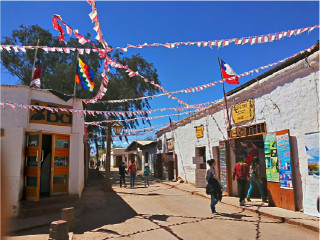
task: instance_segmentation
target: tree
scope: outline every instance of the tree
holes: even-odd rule
[[[73,94],[76,65],[76,53],[72,52],[69,54],[57,52],[52,52],[46,53],[42,50],[38,50],[42,64],[42,69],[41,84],[43,89],[52,89],[69,95]],[[124,69],[117,70],[113,69],[108,73],[109,81],[107,94],[103,97],[102,101],[109,100],[129,98],[135,98],[147,95],[153,95],[160,91],[159,89],[137,77],[129,78]],[[11,36],[6,36],[1,44],[6,45],[17,45],[32,46],[36,45],[38,39],[40,39],[40,46],[66,47],[64,43],[60,43],[57,36],[53,36],[49,31],[44,29],[37,25],[27,26],[20,25],[19,29],[13,30]],[[31,79],[33,60],[35,50],[27,50],[26,54],[21,52],[17,53],[3,51],[1,55],[1,63],[12,75],[18,77],[18,83],[25,85],[30,85]],[[112,58],[135,71],[139,71],[142,75],[160,85],[157,72],[152,63],[148,63],[143,57],[138,54],[129,57],[118,51],[113,51],[109,53]],[[78,88],[77,97],[88,99],[93,98],[96,94],[99,88],[101,81],[101,71],[103,59],[100,59],[97,53],[92,52],[89,54],[84,54],[79,57],[96,73],[95,84],[95,90],[91,92]],[[142,101],[133,101],[124,103],[112,104],[96,103],[98,104],[84,104],[84,109],[111,111],[125,111],[150,109],[150,105],[147,98]],[[68,47],[92,48],[90,44],[81,45],[77,39],[70,37],[68,40]],[[106,135],[106,129],[95,126],[89,126],[87,131],[92,133]],[[135,128],[140,124],[137,120],[121,122],[126,129]],[[92,116],[88,114],[84,117],[86,121],[93,121],[106,120],[103,115]],[[122,120],[134,118],[137,116],[125,116],[127,117],[119,116]],[[102,48],[101,44],[94,40],[96,46]],[[106,137],[101,139],[106,142]],[[89,33],[85,37],[90,38]],[[142,116],[147,116],[147,114],[142,114]],[[142,120],[143,124],[147,123]],[[146,122],[151,125],[150,121]]]

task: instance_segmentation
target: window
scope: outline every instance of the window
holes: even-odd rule
[[[54,166],[68,166],[68,157],[55,157],[54,160]]]
[[[38,164],[37,157],[35,156],[28,156],[27,158],[26,165],[29,166],[38,166]]]
[[[39,144],[40,134],[37,134],[33,135],[28,135],[27,145],[28,147],[35,146],[39,146]]]
[[[69,146],[69,139],[55,139],[55,148],[68,148]]]

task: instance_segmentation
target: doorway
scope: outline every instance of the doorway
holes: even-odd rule
[[[50,197],[50,185],[51,171],[52,151],[52,135],[47,134],[43,134],[42,137],[42,157],[41,166],[40,187],[40,198]]]

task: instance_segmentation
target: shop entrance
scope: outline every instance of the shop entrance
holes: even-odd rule
[[[70,136],[64,135],[47,134],[40,131],[26,133],[27,137],[25,173],[25,191],[24,195],[26,200],[38,200],[44,197],[48,197],[56,195],[64,195],[68,193],[69,163],[69,148]]]
[[[255,136],[237,139],[235,141],[236,151],[235,153],[236,161],[240,158],[244,158],[246,163],[250,165],[251,165],[252,161],[254,157],[258,157],[259,158],[260,172],[260,176],[263,182],[263,188],[265,193],[267,193],[266,169],[265,165],[264,146],[264,142],[263,137],[262,135],[259,135]],[[252,192],[251,197],[260,197],[260,194],[257,186],[256,186],[253,193]],[[247,189],[248,191],[249,186],[248,184]]]

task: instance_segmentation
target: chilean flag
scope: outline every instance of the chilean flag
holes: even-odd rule
[[[31,87],[35,86],[39,88],[40,88],[41,84],[40,78],[41,76],[41,64],[39,54],[36,55],[34,70],[32,80],[30,84]]]
[[[239,84],[239,78],[232,68],[225,62],[221,59],[220,60],[220,67],[223,79],[229,84]],[[227,79],[230,78],[233,77],[233,79]]]

